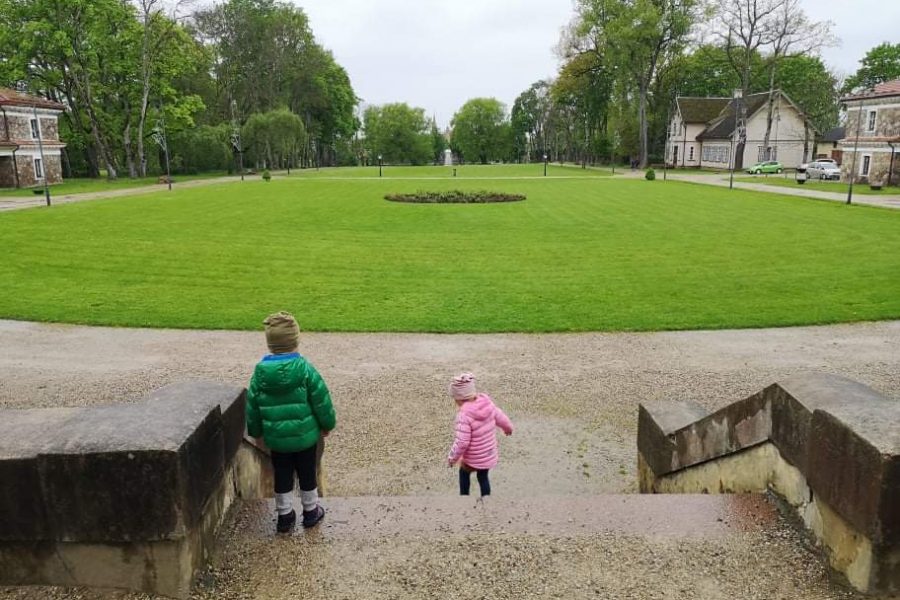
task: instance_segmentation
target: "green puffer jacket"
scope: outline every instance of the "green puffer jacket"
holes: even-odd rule
[[[271,450],[278,452],[296,452],[310,448],[318,442],[322,430],[329,431],[336,426],[336,418],[329,392],[322,378],[313,366],[297,353],[266,356],[256,367],[247,393],[246,414],[248,434],[252,437],[263,436],[266,444]]]

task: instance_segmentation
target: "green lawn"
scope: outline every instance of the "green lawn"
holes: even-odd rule
[[[798,184],[795,180],[793,174],[786,178],[781,175],[745,177],[736,178],[736,181],[748,182],[774,186],[816,190],[846,194],[848,190],[848,183],[829,181],[808,180],[805,184]],[[878,195],[900,195],[900,187],[895,186],[876,191],[871,189],[868,184],[855,183],[853,194]]]
[[[594,177],[456,180],[369,179],[368,171],[359,178],[318,180],[312,171],[264,182],[259,180],[1,213],[0,318],[120,325],[259,329],[264,315],[282,308],[296,313],[305,330],[475,332],[521,331],[650,330],[773,326],[900,318],[900,212],[680,183]],[[528,195],[525,202],[484,205],[421,205],[383,201],[384,193],[453,188],[498,190]],[[496,173],[528,173],[532,166],[498,167]]]
[[[115,190],[128,188],[157,185],[159,176],[148,177],[131,179],[127,177],[121,177],[115,180],[109,180],[104,177],[95,179],[87,178],[77,178],[65,180],[61,183],[50,186],[51,197],[58,195],[64,195]],[[43,187],[36,188],[0,189],[0,197],[31,197],[43,194]],[[224,172],[193,175],[179,175],[173,176],[174,184],[191,180],[226,176]],[[34,189],[38,190],[41,194],[34,194]],[[160,185],[161,189],[166,186]]]

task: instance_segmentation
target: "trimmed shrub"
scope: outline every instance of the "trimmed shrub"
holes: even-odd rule
[[[645,179],[649,181],[653,181],[656,177],[654,169],[650,168],[646,171],[645,175]]]
[[[271,179],[271,174],[269,170],[270,169],[264,169],[262,173],[262,179],[266,181],[270,181]]]

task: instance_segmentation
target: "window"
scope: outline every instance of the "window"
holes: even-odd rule
[[[861,164],[860,175],[867,176],[869,173],[871,159],[871,155],[863,155]]]
[[[42,161],[40,158],[34,158],[34,175],[37,180],[43,179],[44,175]]]
[[[767,152],[762,146],[758,146],[758,153],[757,162],[770,161],[777,161],[777,147],[769,146]]]
[[[877,113],[875,110],[871,110],[868,114],[867,127],[867,131],[871,132],[875,132],[876,121],[876,117]]]
[[[702,160],[711,162],[726,163],[729,161],[729,147],[724,145],[716,145],[714,146],[704,146],[702,152]]]
[[[689,160],[694,160],[694,147],[692,146],[690,146],[689,151]]]
[[[30,122],[32,139],[39,139],[39,124],[37,119],[31,119]]]

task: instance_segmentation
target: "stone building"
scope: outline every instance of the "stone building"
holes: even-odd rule
[[[62,104],[6,88],[0,88],[0,187],[27,187],[43,184],[45,178],[50,184],[62,182],[61,153],[65,145],[59,138],[58,115],[65,110]],[[39,139],[43,146],[43,160],[39,146]]]
[[[838,145],[843,155],[842,170],[842,179],[848,180],[852,169],[855,180],[873,184],[900,184],[900,79],[876,85],[872,90],[842,98],[842,102],[847,109],[846,134]]]
[[[666,160],[669,165],[680,167],[703,167],[727,169],[732,168],[732,153],[741,156],[735,149],[738,138],[735,119],[736,101],[730,98],[677,97],[675,112],[669,125],[669,137],[666,149]],[[734,167],[738,169],[766,160],[778,160],[786,167],[793,168],[807,161],[814,150],[816,131],[799,107],[783,92],[776,90],[774,94],[772,122],[768,146],[764,147],[766,124],[768,116],[768,92],[752,94],[741,100],[747,110],[746,141],[742,157]]]

